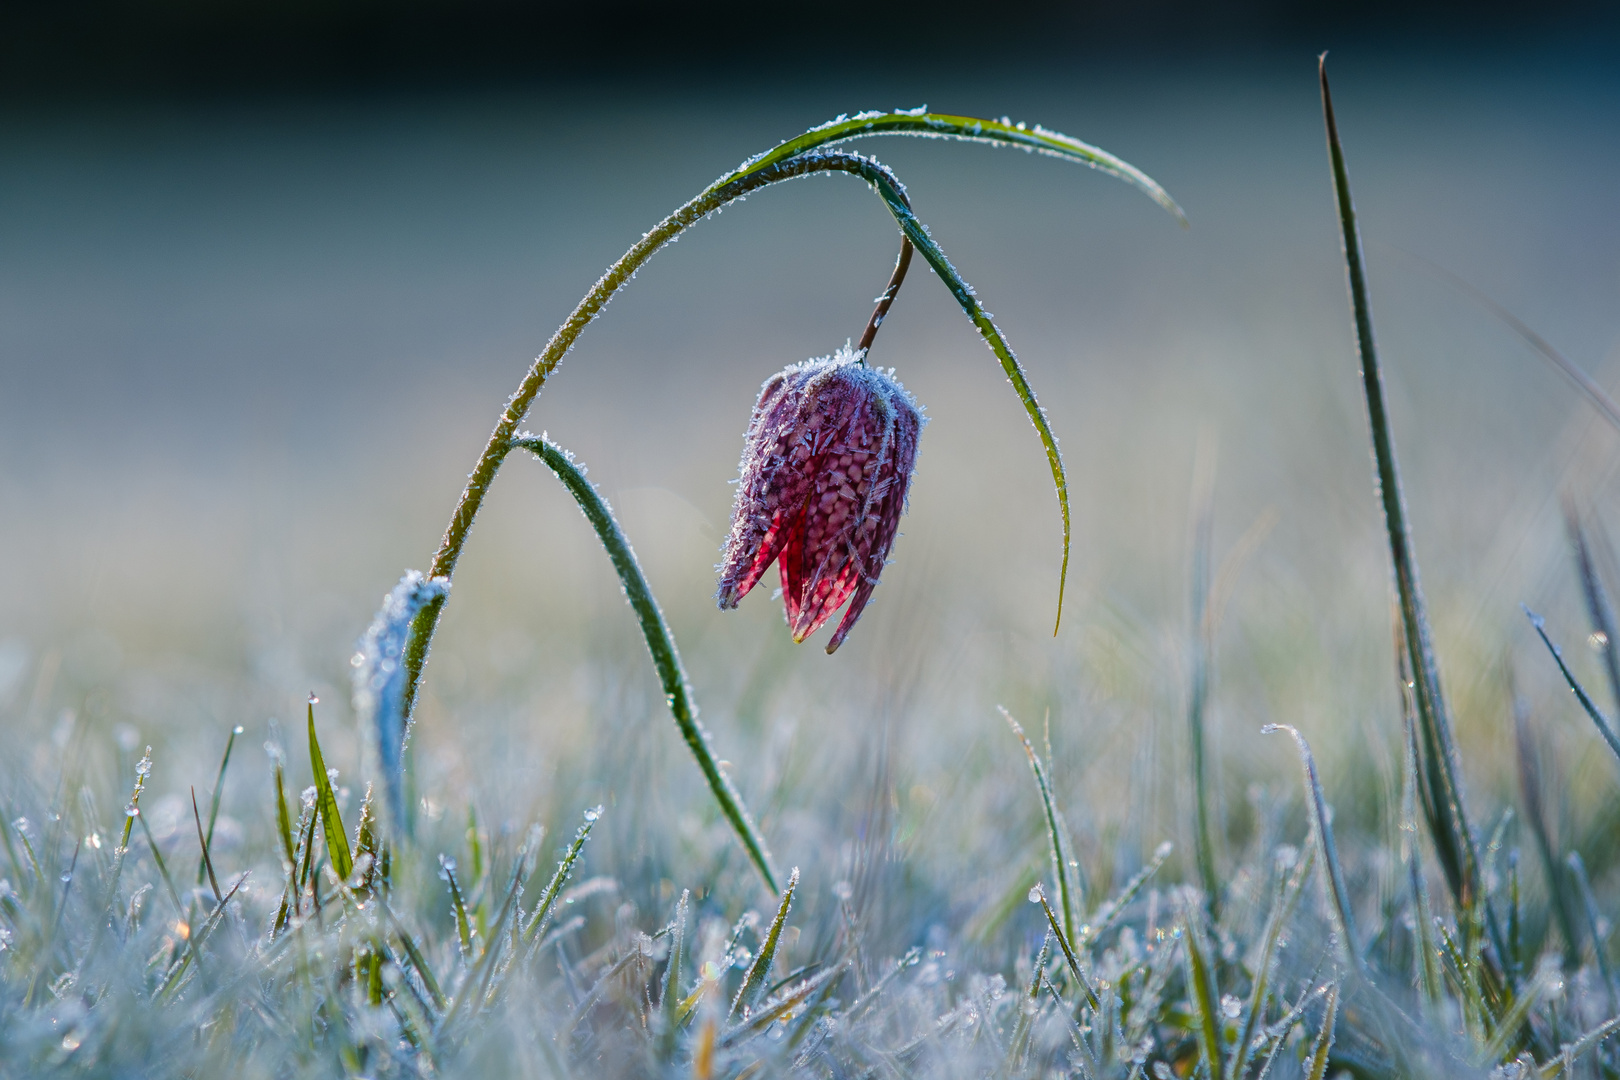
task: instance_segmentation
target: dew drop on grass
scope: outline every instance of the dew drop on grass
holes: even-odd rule
[[[593,823],[599,819],[601,812],[600,808],[593,808],[584,812],[584,820],[588,823]]]
[[[1041,902],[1043,895],[1041,887],[1038,884],[1031,887],[1027,895],[1027,901],[1033,904],[1037,904]]]
[[[1221,996],[1220,1009],[1223,1016],[1228,1019],[1236,1019],[1240,1016],[1242,1009],[1242,1004],[1237,997],[1229,994]]]

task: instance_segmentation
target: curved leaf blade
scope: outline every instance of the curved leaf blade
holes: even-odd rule
[[[926,107],[913,110],[875,111],[839,118],[818,126],[751,159],[715,183],[717,187],[810,150],[860,138],[888,135],[906,135],[1006,145],[1087,165],[1136,187],[1186,226],[1186,215],[1163,187],[1143,171],[1111,153],[1073,137],[1036,125],[925,111]]]

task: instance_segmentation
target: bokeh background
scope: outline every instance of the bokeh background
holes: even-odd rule
[[[768,587],[724,614],[711,601],[743,428],[761,380],[858,335],[893,260],[897,235],[877,200],[849,178],[810,179],[756,194],[662,252],[585,336],[540,398],[529,424],[579,453],[621,516],[680,640],[707,724],[784,865],[806,865],[809,910],[845,875],[891,901],[896,942],[934,921],[972,931],[1005,917],[1043,857],[1033,788],[996,705],[1049,732],[1069,824],[1097,889],[1186,831],[1185,703],[1195,458],[1211,470],[1219,607],[1212,715],[1230,867],[1268,806],[1298,797],[1290,749],[1258,736],[1264,722],[1296,723],[1313,742],[1342,819],[1382,837],[1400,763],[1387,555],[1376,505],[1315,81],[1315,53],[1328,47],[1362,225],[1406,491],[1478,819],[1491,823],[1513,794],[1508,670],[1529,702],[1577,838],[1613,819],[1616,770],[1524,624],[1520,602],[1544,612],[1582,675],[1600,683],[1563,537],[1559,497],[1615,522],[1620,440],[1556,372],[1431,263],[1484,289],[1609,387],[1620,381],[1620,83],[1612,58],[1616,24],[1605,6],[1162,4],[1100,9],[1000,4],[992,20],[963,8],[702,13],[655,6],[147,4],[10,7],[0,42],[0,723],[12,788],[89,774],[111,798],[143,745],[155,746],[154,825],[176,830],[186,784],[206,791],[229,728],[246,729],[221,841],[265,827],[272,717],[298,762],[304,697],[314,690],[332,761],[352,783],[360,758],[346,687],[353,644],[403,568],[425,566],[482,442],[530,359],[603,268],[664,214],[740,159],[843,111],[913,106],[1037,121],[1115,151],[1162,182],[1188,211],[1189,230],[1118,181],[1055,161],[974,146],[896,139],[864,143],[908,182],[918,212],[1009,334],[1063,442],[1072,484],[1076,534],[1064,623],[1053,638],[1061,531],[1042,451],[994,360],[936,279],[916,269],[875,348],[930,413],[903,537],[870,609],[839,655],[790,644]],[[415,749],[425,815],[479,813],[518,832],[536,815],[565,833],[585,805],[608,805],[592,865],[643,888],[749,886],[668,717],[619,587],[582,518],[539,463],[510,460],[465,553],[430,667]]]

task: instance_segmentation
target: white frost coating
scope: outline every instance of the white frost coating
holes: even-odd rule
[[[354,705],[362,730],[374,743],[394,824],[398,826],[404,822],[403,752],[408,720],[404,713],[406,677],[403,655],[411,623],[425,606],[448,595],[450,582],[442,577],[429,579],[416,570],[409,570],[385,598],[374,620],[360,640],[354,662]]]

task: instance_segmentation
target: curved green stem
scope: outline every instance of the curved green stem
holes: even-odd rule
[[[616,522],[608,504],[585,477],[585,473],[569,453],[543,437],[519,436],[510,446],[531,451],[549,467],[574,497],[608,554],[638,620],[676,724],[706,778],[713,794],[772,894],[778,891],[769,853],[741,799],[716,760],[700,722],[676,644],[630,544]]]

